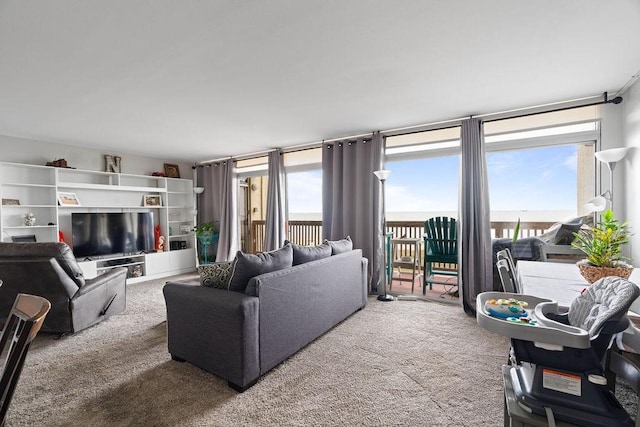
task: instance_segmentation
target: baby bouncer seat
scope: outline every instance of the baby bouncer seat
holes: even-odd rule
[[[510,338],[511,348],[508,365],[503,366],[505,386],[511,388],[517,405],[528,413],[546,417],[550,425],[555,425],[555,420],[582,426],[630,426],[634,424],[611,391],[604,374],[604,358],[615,336],[629,327],[627,315],[630,306],[640,294],[640,288],[633,283],[619,277],[606,277],[589,286],[573,301],[569,310],[558,306],[557,302],[529,295],[495,292],[484,292],[477,297],[477,320],[480,326]]]

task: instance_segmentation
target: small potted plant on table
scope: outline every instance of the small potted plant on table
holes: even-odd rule
[[[201,250],[201,263],[205,264],[209,263],[208,256],[209,248],[216,245],[219,237],[219,230],[218,223],[214,221],[204,222],[193,227],[193,231],[200,244]]]
[[[627,280],[633,270],[632,266],[625,262],[627,258],[622,255],[622,247],[629,243],[630,232],[627,222],[620,223],[614,216],[613,212],[609,209],[603,213],[600,221],[591,229],[584,229],[574,234],[575,238],[572,246],[581,250],[586,254],[587,258],[577,263],[581,273],[589,283],[593,283],[603,277],[612,276],[619,276]]]

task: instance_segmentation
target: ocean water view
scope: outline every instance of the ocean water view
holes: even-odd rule
[[[511,221],[515,222],[519,218],[521,222],[563,222],[576,216],[576,210],[506,210],[502,211],[491,211],[491,221],[502,221],[507,222]],[[458,217],[458,211],[405,211],[399,212],[387,211],[387,221],[424,221],[429,218],[439,216]],[[319,212],[291,212],[289,216],[289,220],[310,221],[322,221],[322,214]]]

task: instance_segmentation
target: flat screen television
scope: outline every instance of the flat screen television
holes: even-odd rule
[[[125,255],[139,253],[153,250],[155,242],[153,212],[141,212],[139,213],[72,213],[72,242],[74,255],[78,258],[111,255]]]

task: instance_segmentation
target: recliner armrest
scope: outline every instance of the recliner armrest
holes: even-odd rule
[[[85,280],[85,284],[81,287],[73,298],[88,293],[97,288],[104,285],[109,282],[114,281],[126,281],[127,269],[126,267],[118,267],[108,271],[101,275],[89,280]]]

